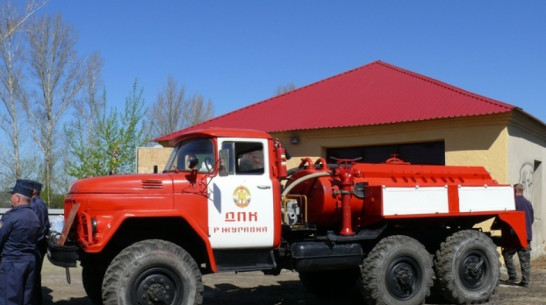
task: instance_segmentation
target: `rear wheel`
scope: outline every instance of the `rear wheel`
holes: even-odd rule
[[[406,236],[397,235],[384,238],[374,247],[366,258],[361,266],[362,279],[361,286],[361,290],[364,298],[367,304],[383,304],[387,305],[396,304],[412,305],[422,304],[430,291],[433,281],[432,257],[421,243],[414,239]]]
[[[496,250],[496,246],[491,239],[483,233],[473,230],[464,230],[458,232],[447,238],[436,253],[435,264],[436,275],[440,290],[443,296],[450,301],[458,304],[475,303],[482,303],[487,301],[491,296],[498,285],[500,264],[499,259],[499,255]]]
[[[142,304],[167,305],[198,305],[202,303],[203,286],[199,269],[192,257],[180,247],[172,243],[161,240],[146,240],[134,244],[125,249],[116,256],[106,271],[103,283],[102,294],[104,305],[138,305]]]
[[[306,272],[299,272],[299,276],[302,283],[307,290],[312,293],[319,296],[330,297],[337,296],[349,291],[350,290],[355,287],[360,275],[358,269],[351,269],[347,270],[330,270]]]

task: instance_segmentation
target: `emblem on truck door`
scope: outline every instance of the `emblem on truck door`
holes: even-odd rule
[[[246,207],[250,204],[251,198],[251,194],[247,187],[243,186],[239,186],[234,190],[233,197],[234,204],[241,208],[245,208]]]

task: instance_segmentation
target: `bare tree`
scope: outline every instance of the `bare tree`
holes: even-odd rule
[[[15,30],[20,22],[19,14],[16,7],[12,6],[9,1],[0,6],[0,37],[2,37],[0,44],[0,99],[2,107],[0,114],[0,130],[4,134],[4,138],[8,143],[1,146],[0,162],[6,170],[1,172],[4,179],[9,180],[20,178],[22,173],[21,167],[20,146],[20,115],[21,99],[23,98],[24,90],[22,90],[20,82],[23,78],[24,58],[23,54],[24,46],[24,34]]]
[[[185,101],[183,115],[185,119],[185,127],[194,125],[209,119],[213,117],[214,109],[211,101],[209,98],[206,102],[204,99],[198,92],[189,99]]]
[[[0,171],[1,179],[12,182],[16,179],[21,178],[23,174],[23,165],[32,163],[30,158],[23,162],[21,148],[20,129],[22,121],[21,116],[21,101],[25,99],[26,93],[24,89],[25,45],[25,31],[28,27],[27,20],[48,2],[44,1],[29,1],[24,5],[17,5],[9,1],[0,4],[0,109],[0,133],[3,134],[2,138],[5,142],[0,145],[0,164],[4,170]]]
[[[179,86],[172,76],[169,76],[166,86],[162,89],[147,115],[148,123],[150,127],[150,134],[155,137],[173,132],[178,130],[204,121],[213,117],[214,110],[211,100],[205,102],[202,96],[197,94],[188,99],[185,99],[185,90],[184,86]]]
[[[277,88],[276,95],[281,95],[291,91],[295,90],[295,85],[292,83],[290,83],[286,85],[279,85]]]
[[[73,104],[81,90],[85,80],[84,73],[86,64],[78,58],[75,49],[75,44],[77,40],[77,36],[71,27],[63,23],[60,16],[53,17],[43,16],[33,24],[28,32],[29,42],[30,74],[36,81],[37,90],[32,102],[28,100],[24,100],[24,107],[29,119],[33,139],[44,156],[44,182],[48,203],[50,199],[50,193],[52,189],[53,176],[52,174],[59,157],[58,151],[62,148],[56,145],[56,135],[58,131],[58,125],[63,115],[71,104]]]
[[[157,136],[169,133],[180,128],[184,123],[185,118],[181,115],[183,111],[185,89],[183,85],[179,87],[177,83],[170,74],[166,85],[158,95],[156,100],[147,116],[150,122],[152,135]]]
[[[3,19],[7,16],[3,15],[1,16],[4,23],[5,31],[0,32],[0,42],[2,42],[9,37],[15,33],[18,29],[22,27],[25,22],[40,9],[47,4],[48,0],[41,1],[28,1],[23,12],[19,12],[16,6],[12,5],[10,1],[6,1],[3,5],[3,10],[9,11],[10,19]]]

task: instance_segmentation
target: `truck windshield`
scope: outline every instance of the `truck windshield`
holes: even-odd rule
[[[211,171],[214,167],[214,153],[213,144],[211,140],[207,138],[195,138],[183,141],[175,147],[166,165],[165,171],[174,171],[178,170],[183,171],[190,171],[192,161],[197,165],[193,166],[200,172],[205,173]]]

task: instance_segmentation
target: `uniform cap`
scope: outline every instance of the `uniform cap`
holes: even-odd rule
[[[32,187],[28,187],[30,186],[22,180],[17,180],[16,183],[11,192],[12,194],[16,193],[30,198],[33,194],[33,189]]]
[[[40,192],[42,187],[42,184],[38,182],[33,180],[21,179],[17,181],[22,181],[23,184],[27,186],[27,187],[37,191]]]
[[[38,190],[36,191],[40,192],[42,188],[42,184],[36,181],[32,181],[34,185],[34,190]]]

